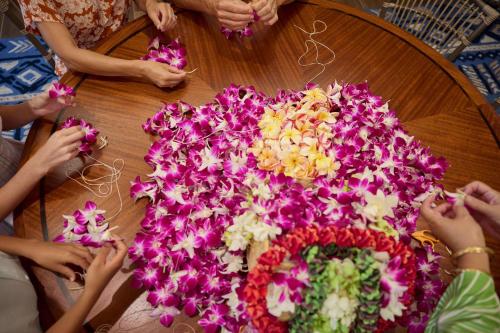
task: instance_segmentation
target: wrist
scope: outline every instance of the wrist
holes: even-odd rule
[[[13,236],[0,236],[0,250],[11,255],[32,259],[33,255],[37,251],[33,251],[32,245],[37,241],[33,239],[26,239]]]
[[[152,3],[155,3],[159,1],[156,0],[143,0],[142,2],[142,6],[138,6],[143,8],[139,8],[146,12],[148,11],[149,7]]]
[[[145,78],[147,77],[146,72],[146,61],[144,60],[130,60],[131,62],[131,68],[129,72],[130,74],[131,72],[132,76],[140,78]]]
[[[84,289],[82,293],[82,297],[89,300],[93,303],[97,302],[106,285],[100,285],[94,286],[96,285],[90,285],[86,283],[85,284]]]
[[[33,99],[31,99],[26,102],[27,111],[31,114],[30,115],[36,116],[35,107]]]
[[[23,242],[21,243],[22,247],[20,256],[30,259],[36,262],[36,255],[38,252],[35,248],[36,245],[41,242],[40,240],[32,239],[18,239]]]
[[[28,116],[30,121],[34,121],[35,120],[41,116],[38,111],[40,107],[40,96],[38,95],[29,100],[24,104],[25,106],[25,111]]]
[[[35,179],[39,179],[43,178],[47,174],[49,170],[47,165],[44,165],[38,161],[37,155],[35,154],[34,156],[30,158],[20,170],[21,173],[25,169],[30,176],[31,177],[35,177]]]
[[[490,273],[489,257],[487,253],[468,253],[461,256],[457,261],[457,268],[462,269],[474,269],[482,271],[488,273]]]
[[[207,1],[205,6],[204,6],[202,11],[209,15],[216,16],[217,12],[217,8],[218,2],[221,0],[210,0],[208,1]]]
[[[80,297],[80,299],[89,301],[93,303],[95,303],[97,300],[100,294],[101,293],[96,292],[96,289],[94,288],[89,288],[86,284],[85,286],[82,293]]]

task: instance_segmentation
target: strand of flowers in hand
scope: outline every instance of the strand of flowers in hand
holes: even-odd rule
[[[178,38],[171,41],[166,45],[164,45],[164,41],[158,36],[151,40],[148,46],[148,53],[140,59],[142,60],[153,61],[167,64],[178,69],[183,69],[187,66],[186,55],[186,50]]]
[[[107,213],[103,210],[97,209],[97,205],[91,201],[87,201],[83,209],[76,210],[72,215],[63,215],[64,221],[64,231],[53,240],[56,242],[63,242],[76,243],[90,247],[100,247],[106,242],[112,241],[110,231],[109,224],[103,214]]]
[[[83,131],[85,132],[85,136],[81,140],[81,145],[78,147],[80,155],[89,155],[93,152],[91,147],[97,142],[97,136],[99,135],[99,131],[89,123],[84,120],[73,117],[68,117],[60,126],[61,129],[74,127],[75,126],[80,126]]]
[[[271,248],[259,257],[257,266],[249,273],[246,286],[244,290],[244,298],[247,304],[247,311],[254,326],[259,332],[287,332],[287,324],[278,320],[268,312],[266,299],[268,286],[271,281],[274,270],[280,266],[287,257],[293,257],[308,247],[315,245],[326,246],[333,244],[343,247],[352,247],[362,249],[369,249],[379,252],[386,252],[392,262],[386,269],[388,273],[385,278],[383,273],[381,279],[388,278],[394,281],[393,276],[399,277],[404,276],[400,286],[392,291],[394,295],[390,295],[389,303],[395,301],[399,303],[402,311],[412,302],[416,275],[415,266],[415,255],[411,248],[378,231],[349,228],[337,228],[332,226],[322,228],[315,226],[310,226],[305,228],[298,228],[275,242]],[[382,332],[395,324],[393,321],[383,319],[383,305],[377,325],[377,331]]]
[[[341,326],[341,331],[348,331],[352,325],[354,332],[371,332],[375,331],[379,316],[381,293],[379,284],[380,280],[380,263],[373,258],[368,250],[362,250],[351,248],[343,248],[341,252],[334,244],[327,247],[313,246],[302,252],[309,268],[309,274],[311,282],[311,286],[303,292],[306,296],[298,308],[290,324],[289,332],[307,332],[311,331],[326,332]],[[332,257],[337,257],[341,259],[332,261]],[[333,315],[327,315],[333,311]],[[334,323],[334,328],[330,323]],[[269,300],[267,302],[269,308]]]
[[[72,87],[66,85],[59,82],[55,82],[49,90],[49,97],[52,99],[56,99],[60,97],[71,96],[75,96],[76,93]]]
[[[226,27],[222,26],[220,30],[224,35],[227,39],[231,39],[232,37],[237,36],[241,38],[254,36],[253,35],[254,33],[251,27],[251,25],[255,22],[259,21],[259,17],[256,12],[255,10],[253,13],[253,21],[243,28],[238,30],[232,30]]]
[[[167,104],[143,125],[144,131],[160,137],[150,148],[144,160],[154,169],[145,182],[138,177],[132,184],[131,193],[133,198],[149,197],[150,201],[130,255],[136,264],[134,279],[136,286],[145,286],[149,291],[149,300],[163,324],[168,326],[182,308],[189,315],[201,314],[200,323],[208,332],[222,327],[235,332],[248,321],[241,295],[242,283],[246,276],[244,264],[245,251],[252,240],[261,241],[268,240],[297,227],[304,227],[315,222],[321,225],[335,224],[339,226],[357,225],[386,232],[406,243],[410,243],[410,234],[415,231],[420,201],[437,188],[436,181],[441,178],[446,167],[444,160],[436,158],[403,130],[393,112],[381,98],[370,93],[366,84],[341,86],[333,83],[324,93],[310,86],[304,91],[280,91],[274,99],[258,93],[251,87],[231,86],[216,96],[214,102],[197,107],[181,102]],[[339,162],[338,168],[307,182],[262,168],[268,150],[254,151],[263,135],[263,115],[279,109],[278,105],[293,105],[297,112],[322,114],[321,105],[335,117],[335,122],[327,123],[333,135],[323,148],[332,163]],[[417,282],[419,287],[432,281],[437,263],[435,254],[425,252],[419,259],[419,267],[424,269]],[[439,298],[433,289],[411,314],[412,322],[423,323]],[[284,155],[274,157],[282,164],[302,168],[302,159]],[[277,144],[285,137],[286,122],[275,122],[278,132]],[[320,126],[325,120],[309,118],[308,126]],[[315,153],[306,159],[316,169]],[[299,172],[292,172],[291,176],[298,177]],[[307,102],[312,108],[302,107]]]
[[[96,143],[99,131],[94,128],[91,124],[82,119],[78,119],[74,117],[69,117],[61,124],[60,129],[73,127],[76,126],[80,126],[85,133],[84,137],[81,141],[82,143],[79,148],[80,155],[88,155],[92,153],[91,146]],[[75,96],[76,94],[73,88],[59,82],[55,82],[49,90],[49,98],[56,99],[61,97],[70,96]]]

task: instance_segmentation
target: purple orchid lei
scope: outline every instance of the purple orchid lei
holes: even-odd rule
[[[164,45],[162,39],[158,36],[151,40],[148,46],[148,53],[140,59],[158,62],[167,64],[174,67],[178,69],[182,69],[186,67],[187,63],[186,58],[186,49],[181,43],[179,38],[176,38],[166,45]]]
[[[85,136],[81,140],[81,144],[79,148],[80,155],[89,155],[93,152],[91,148],[97,141],[97,136],[99,135],[99,131],[95,128],[89,123],[84,120],[73,117],[68,117],[63,123],[60,127],[61,129],[74,127],[75,126],[80,126],[85,133]]]
[[[97,205],[91,201],[87,201],[84,208],[77,210],[71,215],[63,215],[64,221],[64,231],[53,240],[56,242],[65,242],[76,243],[90,247],[100,247],[106,242],[111,240],[111,236],[109,232],[109,225],[104,217],[105,211],[97,209]]]
[[[49,90],[49,97],[52,99],[56,99],[60,97],[69,96],[75,96],[75,92],[73,88],[64,84],[57,82],[55,82]]]
[[[249,323],[241,293],[247,276],[246,253],[251,242],[267,241],[296,228],[313,224],[377,229],[409,244],[418,219],[420,202],[429,194],[441,188],[436,182],[443,177],[447,165],[444,159],[433,157],[429,150],[405,132],[395,114],[381,98],[372,94],[366,83],[340,86],[335,82],[325,91],[311,84],[303,91],[281,91],[272,99],[250,87],[232,85],[216,96],[213,102],[197,107],[182,102],[166,104],[142,125],[146,133],[158,136],[145,157],[145,161],[153,170],[146,181],[138,177],[131,183],[131,196],[136,200],[146,197],[150,201],[129,255],[135,263],[134,282],[136,287],[145,287],[149,293],[148,299],[163,325],[169,326],[182,308],[188,316],[200,315],[199,323],[206,332],[226,331],[237,332]],[[265,136],[271,148],[290,143],[280,136],[297,129],[304,131],[295,140],[298,152],[307,147],[307,156],[314,156],[309,133],[314,127],[324,151],[314,162],[324,164],[329,159],[338,163],[330,172],[319,175],[309,182],[259,168],[259,163],[272,155],[272,151],[254,147]],[[421,332],[444,287],[438,278],[438,257],[430,248],[418,249],[417,301],[397,321],[410,327],[411,332]],[[406,277],[389,266],[381,280],[385,282],[385,303]],[[293,108],[296,128],[285,127],[280,109]],[[302,167],[295,156],[274,156],[286,167]],[[391,301],[391,306],[400,312],[401,306],[397,297]],[[308,123],[296,125],[308,113]],[[386,308],[388,318],[392,317],[391,308]],[[300,295],[292,294],[293,299],[300,299]]]
[[[253,31],[251,27],[252,22],[257,22],[259,19],[259,17],[255,11],[253,13],[253,21],[243,28],[238,30],[232,30],[226,27],[222,26],[220,30],[224,35],[227,39],[230,39],[236,35],[240,37],[240,38],[249,37],[253,36]]]

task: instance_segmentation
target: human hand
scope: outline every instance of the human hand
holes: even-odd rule
[[[74,271],[66,265],[72,264],[86,270],[92,262],[93,258],[89,250],[81,245],[57,243],[34,240],[31,240],[27,243],[26,256],[41,266],[52,271],[59,273],[74,282],[76,276]]]
[[[452,252],[460,251],[468,247],[485,247],[485,240],[483,232],[480,226],[469,213],[465,207],[461,206],[453,206],[448,203],[444,203],[433,209],[431,206],[435,199],[435,195],[431,195],[422,203],[421,214],[424,219],[428,222],[433,234],[450,248]]]
[[[278,21],[278,17],[277,12],[278,8],[278,4],[276,0],[254,0],[251,5],[253,9],[258,15],[260,21],[267,25],[272,25]]]
[[[120,268],[122,267],[124,259],[127,254],[127,247],[120,237],[115,235],[111,237],[114,241],[112,246],[109,244],[104,245],[98,252],[88,269],[85,279],[85,291],[96,295],[100,294],[105,287]],[[107,260],[113,246],[116,250],[114,257],[109,260]]]
[[[173,28],[177,22],[177,18],[170,4],[156,0],[147,0],[145,5],[147,13],[150,18],[153,22],[157,29],[163,32]]]
[[[220,24],[224,27],[226,27],[232,30],[237,30],[245,28],[248,24],[252,22],[254,17],[253,12],[252,6],[240,0],[215,0],[214,8],[214,12]]]
[[[488,234],[500,240],[500,193],[482,182],[474,181],[465,186],[462,190],[466,195],[464,201],[466,206],[471,209],[471,214],[480,224]]]
[[[143,77],[144,77],[160,87],[167,87],[171,88],[174,87],[184,80],[187,73],[174,67],[166,64],[152,61],[141,61]]]
[[[40,117],[57,112],[68,106],[74,106],[75,102],[74,101],[75,97],[69,95],[63,96],[53,99],[49,97],[49,89],[42,93],[32,98],[28,103],[29,106],[32,112],[36,117]]]
[[[47,141],[34,155],[26,164],[33,169],[34,173],[43,176],[51,170],[57,166],[76,157],[79,152],[79,148],[81,144],[81,139],[85,136],[85,132],[78,126],[67,128],[60,130],[51,135],[51,136]]]

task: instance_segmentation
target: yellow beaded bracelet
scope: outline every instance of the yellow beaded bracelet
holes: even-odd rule
[[[467,247],[467,248],[460,250],[452,254],[452,258],[455,259],[466,254],[482,254],[480,253],[494,254],[494,251],[491,249],[487,247]]]

